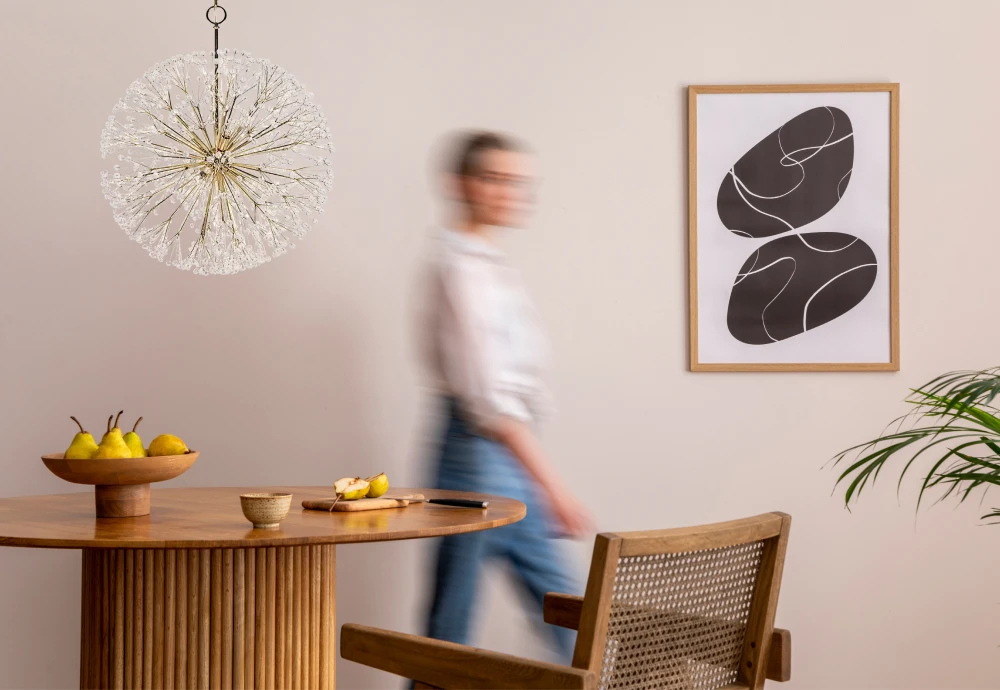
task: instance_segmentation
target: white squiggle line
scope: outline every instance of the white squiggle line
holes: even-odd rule
[[[800,169],[801,175],[800,179],[793,188],[782,194],[777,196],[769,197],[757,194],[748,188],[746,184],[741,180],[736,178],[738,182],[748,194],[761,199],[778,199],[788,195],[795,191],[804,181],[806,176],[804,167],[801,162],[791,159]],[[777,135],[777,140],[781,151],[783,155],[779,162],[782,167],[792,167],[784,163],[785,159],[789,159],[791,154],[785,152],[781,139],[781,135],[784,125],[779,128]],[[832,119],[832,125],[831,130],[823,144],[825,146],[832,136],[836,128],[835,115],[826,107]],[[795,151],[791,153],[796,153],[799,151]]]
[[[738,280],[734,283],[734,287],[744,280],[751,273],[752,273],[758,262],[760,257],[760,249],[755,250],[754,261],[752,265],[747,273],[739,274],[737,276]]]
[[[782,257],[763,267],[749,272],[744,275],[746,276],[754,274],[759,273],[785,260],[789,260],[795,262],[794,258],[786,256],[787,257]]]
[[[853,168],[847,172],[838,182],[837,187],[838,200],[841,199],[841,193],[840,186],[846,177],[852,173]]]
[[[814,247],[807,242],[801,234],[796,235],[802,242],[806,246],[811,249],[818,252],[829,253],[835,253],[843,250],[851,246],[859,240],[859,238],[856,238],[846,245],[838,249],[828,250],[824,250]]]
[[[730,168],[729,173],[734,181],[734,186],[743,201],[752,209],[763,215],[776,219],[783,223],[791,230],[795,229],[790,223],[779,217],[765,212],[753,206],[746,198],[740,189],[740,183],[735,173],[734,168]]]
[[[785,151],[781,139],[781,134],[785,125],[783,124],[778,131],[778,138],[779,148],[784,156],[779,160],[779,164],[785,167],[792,167],[784,163],[784,160],[790,158],[790,154]],[[831,117],[831,129],[823,143],[824,146],[830,141],[836,129],[836,120],[835,116],[828,106],[823,106]],[[794,165],[798,165],[802,171],[803,175],[806,174],[802,165],[803,161],[799,161],[792,159]]]
[[[781,139],[781,135],[784,125],[779,128],[777,138],[780,149],[783,155],[779,162],[782,167],[798,166],[802,176],[792,189],[777,196],[763,196],[754,192],[735,174],[735,165],[728,171],[734,181],[734,186],[741,198],[747,206],[761,214],[779,220],[791,230],[795,229],[792,225],[782,218],[765,212],[751,204],[741,190],[741,186],[750,196],[764,200],[773,200],[782,198],[792,193],[804,182],[806,175],[803,164],[826,148],[853,137],[853,132],[835,141],[830,141],[836,129],[836,119],[829,107],[823,106],[831,116],[831,130],[824,142],[818,146],[805,147],[789,152],[785,151]],[[815,151],[801,161],[792,156],[803,151]],[[840,184],[850,171],[837,183],[838,200],[840,197]],[[785,162],[791,160],[791,165]]]
[[[836,279],[846,274],[861,268],[874,266],[877,267],[877,263],[869,263],[856,266],[833,277],[818,289],[813,294],[806,303],[803,312],[803,334],[807,329],[807,312],[809,305],[816,295]]]
[[[825,145],[837,130],[837,117],[829,107],[823,106],[830,115],[830,132],[823,141]],[[786,123],[778,128],[778,148],[781,149],[781,159],[782,161],[788,158],[788,154],[785,150],[785,145],[781,140],[781,133],[785,128]],[[803,164],[793,158],[792,161],[801,168]],[[787,165],[784,167],[792,167]]]
[[[791,156],[784,149],[781,139],[781,134],[783,130],[784,124],[778,129],[778,140],[779,148],[783,155],[779,162],[782,167],[791,167],[784,162]],[[824,106],[831,117],[831,130],[824,141],[824,146],[831,138],[836,129],[836,119],[829,107]],[[798,166],[802,175],[799,184],[803,182],[806,176],[803,161],[799,161],[792,159],[794,165]]]
[[[801,175],[800,179],[793,188],[777,196],[766,196],[753,192],[735,173],[735,166],[729,170],[733,177],[737,190],[744,201],[752,209],[781,221],[793,229],[791,225],[779,217],[764,212],[750,204],[740,190],[740,187],[753,197],[766,200],[773,200],[782,198],[794,192],[804,182],[806,175],[803,163],[817,155],[824,149],[841,142],[853,136],[853,132],[835,141],[830,141],[836,128],[835,117],[829,107],[825,107],[831,116],[832,122],[831,131],[822,145],[801,148],[790,152],[785,151],[781,139],[781,135],[784,125],[778,130],[778,145],[783,155],[779,162],[782,167],[790,167],[794,165],[800,168]],[[815,151],[811,155],[801,160],[797,160],[792,156],[803,151]],[[790,164],[786,163],[787,159],[793,162]]]
[[[823,150],[847,139],[853,137],[853,132],[836,141],[823,144],[819,146],[804,147],[791,152],[785,153],[782,147],[783,157],[779,160],[779,164],[783,167],[791,167],[795,165],[799,167],[802,174],[800,180],[796,183],[794,187],[782,194],[774,196],[766,196],[753,192],[741,179],[736,178],[738,182],[747,193],[756,198],[767,200],[774,200],[782,198],[794,192],[804,181],[806,176],[803,164]],[[813,154],[800,161],[792,157],[795,154],[808,150],[816,150]],[[838,199],[840,194],[839,189],[840,182],[852,171],[848,171],[838,182]],[[785,160],[792,160],[792,165],[786,164]]]
[[[773,200],[782,198],[794,192],[801,185],[805,178],[805,173],[803,168],[802,172],[802,176],[799,181],[792,189],[778,196],[765,196],[755,193],[747,187],[747,185],[740,179],[733,174],[738,183],[747,193],[756,198],[767,200]]]
[[[792,167],[784,163],[785,159],[791,160],[796,165],[801,165],[817,155],[826,148],[831,147],[848,139],[853,137],[853,132],[837,140],[817,146],[804,147],[785,154],[779,162],[783,167]],[[815,152],[800,161],[792,157],[795,154],[804,151],[809,151],[814,149]]]
[[[730,231],[753,239],[753,235],[745,231],[736,229],[731,229]]]
[[[766,326],[766,312],[773,302],[776,301],[793,278],[797,268],[797,264],[793,257],[783,257],[777,261],[780,261],[786,259],[791,260],[793,264],[793,269],[788,279],[783,287],[765,307],[762,311],[761,317],[762,325],[768,337],[774,342],[778,342],[779,341],[770,334]]]

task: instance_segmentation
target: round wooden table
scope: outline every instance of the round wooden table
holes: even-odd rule
[[[95,518],[93,492],[0,499],[0,546],[82,549],[81,634],[80,688],[335,688],[335,544],[424,538],[489,529],[516,522],[525,516],[525,504],[502,497],[418,489],[392,489],[393,496],[419,492],[428,497],[463,497],[490,501],[486,510],[419,504],[386,510],[336,513],[302,510],[301,500],[328,498],[333,490],[319,487],[278,487],[265,490],[292,492],[292,510],[277,530],[254,530],[241,512],[239,496],[260,488],[186,488],[153,490],[151,515],[131,518]]]

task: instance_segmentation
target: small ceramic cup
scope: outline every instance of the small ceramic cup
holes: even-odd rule
[[[286,493],[252,493],[240,495],[240,499],[243,513],[256,529],[274,529],[278,527],[278,523],[286,517],[290,509],[292,494]]]

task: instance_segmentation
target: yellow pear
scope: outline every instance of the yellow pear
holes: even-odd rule
[[[64,457],[68,459],[92,459],[98,450],[98,446],[90,432],[86,431],[75,417],[69,417],[79,426],[80,430],[74,437],[70,445],[64,453]]]
[[[337,480],[334,484],[334,489],[339,498],[346,500],[354,500],[364,498],[368,492],[369,488],[369,482],[360,478],[355,477],[353,478],[344,478]]]
[[[144,417],[140,416],[130,432],[124,434],[123,439],[126,444],[129,448],[133,458],[147,457],[147,453],[140,437],[136,432],[137,427]]]
[[[111,431],[111,425],[113,418],[114,420],[114,415],[110,415],[108,421],[107,425],[107,429],[104,435],[102,436],[101,443],[104,443],[108,438]]]
[[[153,439],[150,443],[148,449],[148,456],[152,457],[157,456],[161,456],[182,455],[188,452],[188,448],[180,438],[169,434],[163,434]]]
[[[367,479],[369,486],[366,497],[371,498],[377,498],[382,496],[388,491],[389,487],[388,479],[385,473],[381,473]]]
[[[114,427],[110,429],[111,419],[109,417],[109,428],[98,447],[97,451],[93,458],[97,459],[120,458],[131,458],[131,452],[123,439],[121,430],[117,425],[117,419]],[[119,418],[123,412],[119,412]]]

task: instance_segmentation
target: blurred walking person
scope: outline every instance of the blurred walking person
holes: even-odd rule
[[[541,622],[543,597],[548,591],[568,592],[576,588],[555,536],[580,536],[591,529],[589,514],[558,478],[535,434],[547,401],[541,377],[548,348],[537,317],[515,268],[509,263],[495,241],[502,228],[520,227],[533,202],[535,181],[531,173],[531,155],[518,142],[493,132],[463,134],[444,175],[446,187],[455,202],[456,214],[436,238],[425,327],[427,363],[435,379],[445,414],[437,457],[435,486],[441,489],[490,493],[514,498],[528,505],[525,519],[503,528],[442,538],[438,546],[427,629],[428,637],[467,644],[483,565],[492,559],[506,559],[536,607],[537,620]],[[547,625],[564,661],[570,661],[575,632]]]

